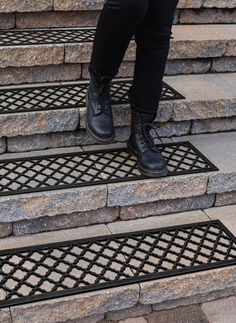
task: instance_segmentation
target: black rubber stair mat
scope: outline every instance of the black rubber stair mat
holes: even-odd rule
[[[23,29],[1,30],[0,37],[0,46],[15,46],[28,45],[51,44],[79,43],[84,42],[92,42],[95,34],[96,26],[86,26],[88,27],[66,28],[51,28]],[[133,41],[134,37],[133,35],[132,39]]]
[[[220,220],[214,220],[167,227],[156,229],[124,233],[63,242],[51,243],[47,244],[0,251],[0,307],[26,303],[101,289],[168,277],[232,265],[236,265],[236,238],[223,224]]]
[[[137,164],[137,160],[136,156],[132,155],[127,151],[127,147],[122,148],[116,148],[83,152],[58,154],[24,158],[13,158],[5,160],[0,160],[0,196],[8,195],[61,189],[108,183],[121,182],[148,178],[140,173]],[[190,174],[204,172],[215,171],[219,169],[212,163],[196,148],[190,142],[180,142],[156,145],[166,160],[168,171],[167,176]]]
[[[87,87],[88,87],[89,81],[66,82],[55,84],[50,84],[26,86],[8,87],[0,89],[0,114],[38,111],[45,110],[73,108],[86,107],[86,103],[85,99]],[[111,82],[111,101],[112,105],[123,104],[129,104],[128,92],[134,79],[130,77],[125,78],[114,78]],[[184,99],[185,97],[164,81],[162,83],[162,89],[161,100],[169,100]]]

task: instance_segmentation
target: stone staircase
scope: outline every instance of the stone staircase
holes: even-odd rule
[[[180,0],[176,12],[173,29],[173,36],[164,79],[167,84],[184,96],[184,99],[170,100],[161,100],[156,122],[162,123],[159,132],[163,143],[190,142],[220,169],[215,171],[172,176],[159,179],[144,179],[38,192],[0,196],[0,233],[2,250],[22,246],[87,237],[137,230],[198,221],[221,217],[229,229],[233,228],[236,199],[236,41],[236,0]],[[40,32],[54,33],[65,32],[69,35],[84,29],[94,32],[98,16],[104,1],[76,0],[20,0],[10,1],[0,0],[0,89],[0,146],[1,160],[75,152],[87,152],[100,149],[125,147],[129,133],[130,113],[128,104],[114,104],[113,111],[116,133],[114,143],[104,146],[95,142],[85,131],[84,119],[86,106],[63,106],[63,101],[57,106],[49,103],[47,108],[31,109],[30,103],[20,99],[20,105],[28,111],[16,110],[17,94],[28,90],[41,91],[43,87],[50,92],[54,87],[84,86],[89,82],[88,66],[92,45],[92,41],[51,41],[47,43],[34,40]],[[128,318],[153,311],[159,311],[185,305],[200,303],[235,294],[235,266],[222,268],[119,287],[46,301],[0,309],[0,322],[109,322],[118,321],[118,317]],[[135,43],[132,39],[114,82],[132,80],[135,55]],[[12,111],[5,111],[5,94],[15,93],[16,101],[12,100]],[[25,33],[20,44],[15,41]],[[223,218],[229,211],[231,220]],[[29,32],[34,36],[28,38]]]

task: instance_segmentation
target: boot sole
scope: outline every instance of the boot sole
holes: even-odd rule
[[[92,137],[98,141],[102,143],[109,143],[113,141],[115,136],[115,132],[110,138],[106,139],[99,137],[91,130],[88,124],[87,115],[87,114],[86,112],[85,125],[86,129],[91,136]],[[86,107],[88,107],[88,92],[86,92],[85,101],[86,99]]]
[[[162,177],[166,176],[168,172],[167,167],[166,167],[162,170],[154,172],[149,171],[151,170],[145,169],[140,165],[138,161],[137,160],[138,167],[141,173],[146,176],[151,177]],[[130,146],[128,142],[127,143],[127,149],[129,153],[136,156],[137,158],[137,154],[135,150]]]

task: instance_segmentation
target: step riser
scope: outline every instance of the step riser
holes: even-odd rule
[[[44,44],[31,46],[25,45],[0,47],[0,68],[15,67],[21,67],[44,66],[66,64],[76,64],[89,63],[92,49],[92,42],[84,42],[86,43],[68,44]],[[180,59],[180,60],[210,58],[232,57],[232,58],[236,56],[235,47],[235,41],[224,39],[218,40],[201,40],[197,41],[193,40],[185,41],[180,40],[172,41],[168,56],[168,60]],[[124,56],[124,61],[134,61],[136,48],[135,41],[132,40],[130,43]]]
[[[85,129],[82,129],[78,131],[52,132],[44,134],[38,134],[25,136],[7,137],[0,138],[0,153],[9,152],[13,153],[16,152],[23,152],[53,148],[84,146],[88,147],[95,145],[99,146],[98,142],[89,135],[87,133]],[[192,121],[168,122],[164,123],[158,132],[165,140],[174,136],[180,136],[197,134],[201,134],[222,132],[235,131],[236,127],[236,117],[229,118],[216,118]],[[130,126],[125,126],[121,127],[116,127],[116,135],[113,142],[120,143],[125,143],[129,137],[130,131]],[[71,118],[67,116],[68,119],[63,118],[63,111],[61,115],[61,121],[59,118],[56,120],[58,125],[57,128],[64,125],[65,129],[61,128],[61,130],[66,130],[68,127],[66,121]],[[36,127],[45,116],[42,119],[34,119],[33,117],[29,120],[34,120]],[[21,126],[22,132],[28,129],[24,129],[24,122]],[[71,119],[71,123],[74,123],[73,114],[72,112]],[[51,127],[50,122],[48,122],[48,126]],[[33,131],[29,127],[29,131]]]
[[[40,217],[35,219],[23,220],[11,222],[0,222],[0,238],[2,238],[13,235],[14,236],[24,236],[30,234],[34,234],[42,232],[50,232],[54,231],[74,228],[96,224],[105,223],[114,223],[120,220],[134,220],[139,218],[143,218],[156,215],[160,216],[179,212],[183,212],[208,208],[219,206],[236,204],[236,190],[235,192],[211,194],[180,199],[164,200],[150,203],[138,204],[132,206],[114,207],[106,207],[91,211],[77,212],[66,215],[60,214],[56,216],[48,217]]]
[[[83,10],[81,11],[65,11],[33,12],[22,13],[18,12],[14,13],[0,13],[0,29],[25,28],[40,28],[63,27],[75,27],[96,25],[101,10]],[[235,12],[235,8],[222,8],[182,9],[181,8],[176,10],[173,23],[176,24],[194,24],[229,23],[236,23]]]
[[[1,82],[1,86],[24,84],[25,83],[40,83],[47,82],[68,81],[89,79],[88,63],[72,63],[70,64],[64,64],[45,66],[19,67],[14,67],[0,68]],[[168,59],[166,65],[164,75],[179,75],[200,74],[224,72],[236,72],[236,56],[230,56],[228,57],[224,57],[193,59]],[[116,77],[132,77],[134,69],[134,62],[130,61],[123,61],[121,65]]]

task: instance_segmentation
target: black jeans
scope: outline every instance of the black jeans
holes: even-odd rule
[[[104,5],[98,20],[89,67],[89,71],[101,75],[108,75],[113,78],[118,72],[121,63],[132,36],[134,35],[136,44],[136,58],[133,79],[133,83],[130,89],[130,102],[137,111],[149,113],[156,113],[157,111],[162,91],[162,82],[170,44],[174,14],[179,0],[107,0]]]

